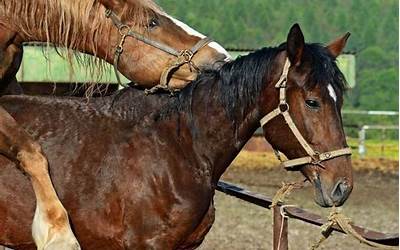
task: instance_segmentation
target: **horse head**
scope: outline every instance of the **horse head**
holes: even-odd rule
[[[339,38],[327,46],[322,46],[318,44],[306,44],[300,27],[296,24],[291,29],[288,35],[286,44],[280,45],[285,48],[277,57],[277,63],[279,64],[271,75],[271,82],[266,89],[260,104],[265,108],[263,112],[265,116],[261,121],[265,137],[276,151],[284,153],[288,159],[283,165],[293,170],[300,170],[305,177],[314,185],[316,202],[321,206],[325,207],[342,205],[351,193],[353,185],[352,168],[350,157],[350,150],[347,145],[341,117],[341,109],[343,102],[343,94],[345,87],[345,79],[335,63],[335,59],[342,52],[350,33]]]
[[[100,3],[110,10],[114,12],[123,28],[113,29],[109,42],[113,44],[120,44],[123,51],[120,55],[118,66],[119,71],[125,75],[128,79],[134,79],[146,87],[151,87],[163,80],[167,82],[169,87],[174,89],[183,87],[190,81],[196,78],[199,69],[216,67],[225,61],[230,59],[229,55],[223,47],[190,27],[184,23],[170,16],[151,1],[145,0],[99,0]],[[132,38],[128,37],[121,38],[129,30],[145,38],[146,41],[138,41],[138,37]]]

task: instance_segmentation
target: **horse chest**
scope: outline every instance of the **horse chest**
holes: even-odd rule
[[[182,248],[182,246],[198,245],[202,240],[213,222],[213,209],[209,213],[210,207],[211,197],[194,193],[191,197],[185,197],[184,192],[171,193],[158,190],[159,194],[155,196],[148,194],[137,202],[125,208],[125,225],[129,225],[129,229],[125,232],[126,241],[131,243],[127,249],[187,249],[187,247]]]

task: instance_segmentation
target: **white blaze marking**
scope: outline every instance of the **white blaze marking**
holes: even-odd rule
[[[206,37],[206,36],[199,32],[195,30],[186,24],[168,15],[164,15],[168,18],[172,20],[175,24],[181,28],[188,34],[192,36],[196,36],[202,39]],[[230,55],[221,45],[216,42],[213,41],[208,44],[208,46],[212,48],[218,52],[218,53],[226,55],[227,59],[226,57],[225,61],[229,61],[232,59]]]
[[[335,92],[334,89],[330,83],[328,86],[329,95],[333,98],[333,99],[336,103],[337,100],[337,97]]]

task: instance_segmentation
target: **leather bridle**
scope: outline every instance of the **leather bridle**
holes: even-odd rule
[[[162,74],[160,79],[160,83],[156,88],[164,89],[168,89],[169,76],[171,72],[175,70],[185,64],[188,64],[191,70],[193,69],[197,71],[199,70],[192,60],[194,55],[201,49],[211,42],[213,41],[210,38],[206,37],[197,42],[191,49],[177,50],[167,45],[154,40],[149,39],[143,35],[134,31],[127,25],[123,23],[115,13],[111,10],[107,9],[105,13],[106,17],[111,19],[113,23],[117,28],[121,37],[119,44],[116,46],[113,63],[114,69],[118,83],[126,88],[126,84],[122,84],[118,72],[118,64],[120,56],[123,52],[123,47],[126,37],[132,37],[146,44],[156,48],[169,54],[174,56],[178,59],[165,69]]]
[[[351,155],[351,149],[348,147],[340,149],[327,152],[321,153],[312,149],[312,148],[303,137],[291,118],[289,111],[289,105],[286,100],[286,96],[287,78],[290,66],[290,62],[288,58],[286,59],[282,74],[275,86],[275,88],[279,89],[279,102],[278,107],[263,117],[260,121],[261,127],[265,126],[271,120],[280,115],[282,115],[287,124],[294,135],[300,144],[309,156],[284,161],[282,160],[278,151],[274,149],[278,159],[280,160],[283,166],[287,169],[307,164],[317,165],[323,167],[322,162],[338,157],[346,155]]]

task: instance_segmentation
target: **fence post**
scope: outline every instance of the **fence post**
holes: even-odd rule
[[[360,156],[361,159],[364,159],[366,151],[365,144],[366,133],[366,129],[365,126],[362,126],[359,132],[359,143],[358,152]]]
[[[274,206],[273,209],[273,249],[276,250],[288,250],[288,219],[282,216],[279,206]]]
[[[385,151],[385,147],[386,133],[386,129],[384,128],[382,128],[381,141],[381,158],[384,158]]]

